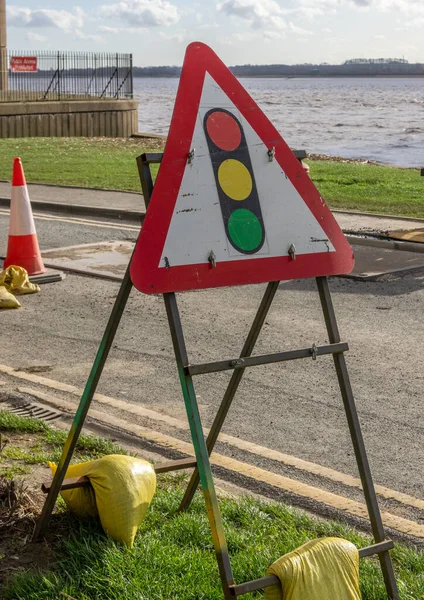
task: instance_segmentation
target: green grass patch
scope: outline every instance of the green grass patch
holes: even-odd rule
[[[0,453],[0,475],[9,478],[28,473],[27,465],[46,464],[50,461],[58,462],[68,434],[66,431],[55,429],[43,422],[29,417],[24,417],[0,410],[0,430],[2,434],[2,449]],[[121,447],[107,439],[83,434],[78,441],[73,459],[73,463],[93,460],[105,455],[116,454],[128,454]],[[24,438],[19,438],[19,434],[40,434],[30,441]],[[6,436],[10,433],[10,439]]]
[[[23,461],[29,465],[47,463],[50,459],[50,455],[44,452],[36,450],[32,447],[30,449],[26,450],[14,445],[10,445],[5,448],[1,454],[1,458],[6,459],[17,461]]]
[[[0,409],[0,432],[14,432],[29,433],[44,432],[48,430],[48,426],[43,422],[33,418],[23,417]]]
[[[97,138],[24,138],[20,139],[5,139],[0,146],[0,180],[11,180],[13,158],[19,156],[23,162],[26,178],[28,182],[130,191],[141,191],[136,161],[136,157],[147,151],[156,151],[163,146],[160,141],[153,140]]]
[[[56,516],[55,529],[61,532],[54,540],[54,567],[50,570],[29,569],[12,576],[0,590],[0,597],[6,600],[58,600],[61,591],[74,598],[90,600],[222,600],[222,591],[208,522],[202,495],[197,493],[190,511],[182,514],[177,512],[187,481],[185,474],[159,476],[159,486],[152,505],[141,527],[132,550],[114,542],[104,535],[97,520],[78,521],[62,508]],[[247,496],[242,498],[221,498],[220,505],[236,582],[241,582],[265,576],[266,568],[279,557],[293,550],[310,539],[333,536],[349,539],[359,548],[372,544],[371,539],[352,528],[337,522],[315,519],[302,512],[278,503],[267,503]],[[56,458],[66,438],[66,432],[56,430],[35,419],[20,417],[0,410],[0,430],[14,436],[32,434],[30,447],[12,445],[3,449],[2,456],[17,462],[9,467],[11,476],[24,472],[31,464]],[[424,600],[424,552],[398,543],[392,554],[400,590],[400,600]],[[386,595],[378,560],[374,558],[360,561],[361,592],[363,600],[386,600]],[[77,448],[76,460],[95,458],[107,454],[124,452],[118,445],[94,436],[83,436]],[[243,596],[248,600],[263,598],[262,592]]]
[[[0,147],[0,179],[10,180],[13,157],[20,156],[23,160],[27,181],[32,182],[140,192],[140,185],[135,158],[144,152],[151,151],[159,152],[164,148],[161,140],[90,138],[24,138],[2,140]],[[312,179],[331,208],[424,218],[424,178],[420,177],[417,169],[404,169],[377,165],[314,160],[309,160]]]
[[[11,465],[12,466],[2,467],[0,466],[0,476],[10,480],[19,477],[19,478],[30,473],[31,469],[27,466]],[[0,464],[1,466],[1,458],[0,460]]]
[[[368,164],[346,163],[326,161],[308,161],[311,167],[310,174],[321,194],[331,207],[335,209],[345,209],[376,213],[424,218],[424,180],[417,169],[404,169]]]
[[[75,598],[111,600],[222,600],[222,592],[203,500],[198,493],[189,513],[180,514],[176,512],[184,487],[168,478],[160,486],[148,515],[141,527],[132,551],[111,541],[104,536],[95,522],[85,524],[75,521],[70,535],[59,550],[58,567],[55,571],[40,573],[25,573],[15,576],[4,589],[3,597],[8,600],[56,600],[62,591]],[[240,582],[261,577],[272,562],[310,539],[326,536],[339,536],[349,539],[359,547],[368,545],[370,540],[352,529],[335,522],[323,522],[280,504],[268,504],[245,496],[241,499],[222,499],[220,504],[236,581]],[[424,597],[424,554],[398,544],[392,554],[400,589],[401,600],[418,600]],[[362,600],[382,600],[387,598],[378,561],[374,559],[361,559],[360,567]],[[245,600],[263,597],[261,592],[244,596]]]
[[[101,438],[96,436],[82,434],[79,439],[76,447],[76,451],[80,459],[85,456],[92,460],[106,455],[115,454],[129,454],[118,445],[107,439]],[[54,449],[62,449],[68,435],[68,432],[51,428],[49,428],[44,437],[45,442]]]

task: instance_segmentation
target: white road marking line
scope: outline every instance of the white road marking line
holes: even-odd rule
[[[139,232],[141,226],[138,227],[129,225],[119,225],[115,222],[104,222],[86,219],[75,218],[71,217],[64,218],[52,215],[41,215],[38,213],[32,213],[35,219],[52,221],[56,221],[74,224],[80,224],[89,226],[105,228],[112,229],[120,229]],[[0,215],[9,215],[9,211],[0,210]]]
[[[369,520],[368,510],[365,504],[347,498],[262,469],[244,462],[239,461],[214,452],[211,457],[211,464],[242,475],[248,478],[299,496],[310,499],[354,516]],[[90,410],[89,416],[102,423],[136,435],[143,439],[148,440],[163,447],[172,449],[190,456],[195,456],[194,449],[191,444],[153,430],[95,410]],[[382,519],[385,526],[403,533],[424,539],[424,526],[412,521],[388,512],[382,512]],[[66,412],[70,409],[69,402],[43,393],[44,399],[56,407]],[[32,391],[27,389],[28,394]]]
[[[362,485],[360,479],[332,469],[289,455],[226,434],[220,433],[219,441],[261,457],[266,458],[314,475],[328,479],[346,486],[362,490]],[[141,416],[157,422],[162,422],[172,427],[186,431],[190,429],[188,423],[165,414],[159,413],[141,405],[136,405],[101,394],[95,394],[94,399],[97,402],[133,415]],[[38,375],[15,371],[12,367],[0,364],[0,372],[22,380],[32,382],[57,391],[67,392],[78,397],[82,396],[82,390],[74,386],[43,377]],[[415,497],[380,485],[375,485],[376,493],[383,498],[392,499],[402,504],[424,510],[424,500]],[[36,392],[39,396],[43,399],[41,392]],[[205,429],[205,435],[209,431]]]

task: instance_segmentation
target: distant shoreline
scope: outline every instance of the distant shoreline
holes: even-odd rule
[[[301,64],[295,65],[277,64],[255,65],[250,64],[229,66],[230,71],[237,77],[280,78],[354,78],[411,78],[424,77],[424,63],[384,62],[386,63],[353,63],[337,65],[323,64]],[[153,66],[149,67],[133,67],[133,77],[163,77],[178,78],[181,73],[181,67],[175,66]]]
[[[417,79],[424,78],[424,72],[423,74],[407,75],[402,74],[394,75],[396,74],[380,75],[349,75],[345,74],[341,75],[292,75],[288,76],[284,75],[262,75],[250,74],[236,75],[237,78],[275,79],[281,79],[285,80],[294,79],[389,79],[393,78],[400,79]],[[162,74],[154,75],[140,75],[134,74],[134,78],[141,79],[147,78],[152,79],[156,78],[171,79],[179,79],[181,75],[166,75]]]

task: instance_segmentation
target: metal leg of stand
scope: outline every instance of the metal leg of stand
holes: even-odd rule
[[[40,517],[36,525],[33,538],[34,541],[43,536],[45,532],[69,465],[94,395],[123,313],[132,288],[129,268],[130,261],[113,308],[86,385],[70,431],[62,452],[60,460]]]
[[[332,355],[342,396],[359,471],[371,523],[372,530],[376,543],[383,542],[386,538],[367,455],[362,434],[344,355],[341,353]],[[322,308],[330,343],[340,343],[340,336],[334,310],[327,279],[326,277],[318,277],[317,284]],[[399,600],[399,594],[389,550],[379,554],[379,558],[388,596],[393,600]]]
[[[231,598],[229,586],[234,584],[233,576],[220,512],[217,498],[207,449],[192,378],[187,371],[188,359],[182,327],[175,295],[174,293],[166,293],[164,298],[178,370],[188,418],[204,496],[222,583],[225,599]]]
[[[243,367],[233,372],[217,414],[209,432],[206,442],[209,455],[211,454],[223,425],[242,378],[245,370]],[[268,284],[264,295],[240,355],[241,358],[251,356],[255,345],[276,293],[280,282],[276,281]],[[200,478],[198,468],[196,468],[192,475],[179,509],[181,511],[188,509],[198,486]]]

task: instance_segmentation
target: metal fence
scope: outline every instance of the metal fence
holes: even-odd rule
[[[7,101],[71,100],[95,98],[133,98],[132,54],[106,53],[63,52],[43,51],[7,51],[7,66],[6,81],[0,93],[0,100]]]

